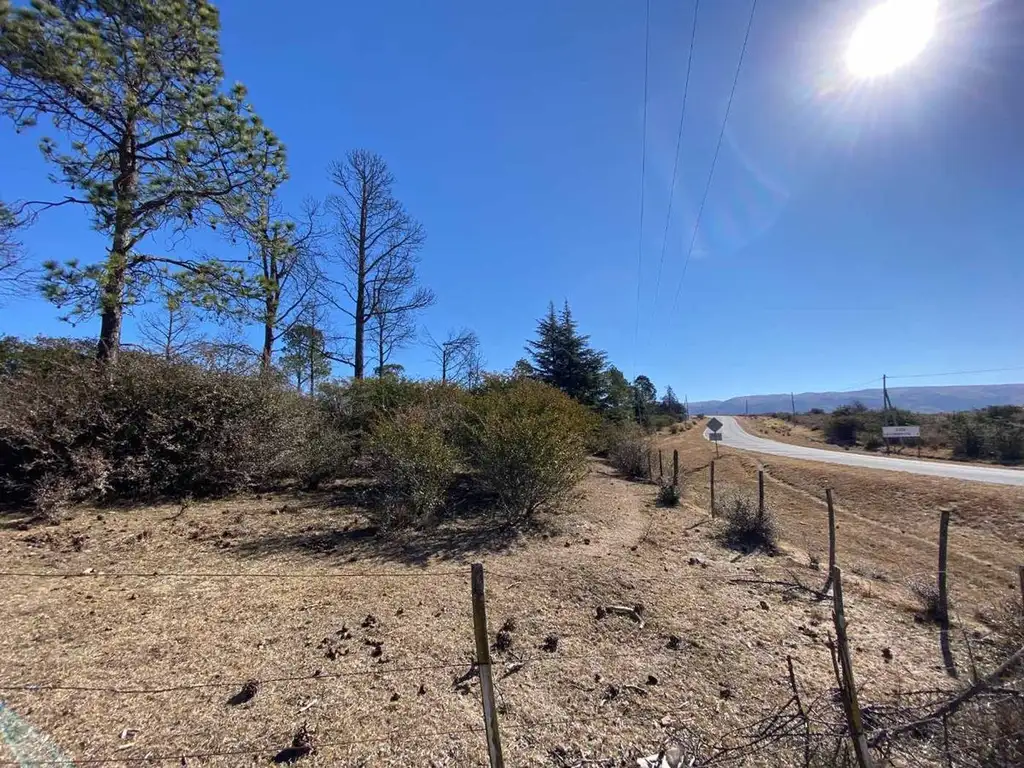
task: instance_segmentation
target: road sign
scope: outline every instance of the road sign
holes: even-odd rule
[[[883,426],[883,436],[887,438],[920,437],[920,426]]]
[[[708,421],[706,425],[707,429],[713,432],[717,432],[724,426],[722,422],[715,417],[711,417]]]
[[[717,432],[710,432],[708,436],[708,440],[717,442],[722,440],[722,433],[715,431]]]

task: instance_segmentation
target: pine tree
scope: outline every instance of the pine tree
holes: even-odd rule
[[[90,209],[95,229],[109,238],[105,256],[94,264],[47,262],[44,294],[59,306],[70,306],[69,317],[101,316],[98,356],[111,364],[117,358],[125,309],[144,300],[150,288],[184,293],[208,308],[223,309],[245,286],[241,271],[217,259],[174,258],[143,247],[145,239],[160,229],[183,230],[207,220],[216,204],[250,185],[259,186],[282,172],[285,151],[252,110],[242,85],[223,90],[218,10],[207,0],[34,0],[30,6],[13,8],[8,0],[0,0],[0,110],[20,129],[35,125],[39,118],[47,118],[63,141],[44,136],[40,150],[72,193],[51,205],[80,204]]]
[[[331,364],[326,352],[325,337],[321,329],[312,324],[298,323],[291,326],[284,334],[283,354],[280,361],[282,370],[287,374],[295,377],[296,387],[301,391],[305,384],[311,396],[315,394],[317,382],[322,380],[330,374]]]
[[[590,347],[589,336],[580,334],[567,301],[560,313],[556,314],[553,303],[549,304],[548,314],[538,322],[537,340],[527,342],[527,350],[533,359],[534,377],[558,388],[581,403],[595,408],[600,406],[604,390],[604,376],[605,354]]]
[[[685,418],[685,407],[678,399],[672,387],[668,386],[662,400],[662,405],[665,411],[668,413],[681,418]]]
[[[640,375],[635,378],[632,386],[636,421],[645,426],[649,425],[651,416],[656,400],[656,389],[647,375]]]

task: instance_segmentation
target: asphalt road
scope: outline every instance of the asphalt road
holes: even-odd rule
[[[1007,485],[1024,486],[1024,471],[990,466],[898,458],[890,456],[820,449],[782,443],[754,436],[744,431],[734,417],[722,415],[717,417],[723,424],[721,445],[739,449],[797,459],[874,469],[903,472],[977,482]]]

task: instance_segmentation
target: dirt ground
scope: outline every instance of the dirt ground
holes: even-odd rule
[[[494,651],[499,716],[506,765],[626,765],[679,735],[721,746],[741,742],[747,726],[790,695],[785,658],[792,657],[799,683],[808,692],[826,692],[834,685],[826,638],[830,625],[829,603],[768,581],[821,586],[826,574],[811,565],[811,555],[827,562],[823,485],[835,488],[848,618],[862,700],[883,699],[894,692],[947,686],[935,626],[916,621],[906,578],[934,573],[938,507],[955,503],[949,576],[956,614],[983,661],[986,633],[975,614],[1011,594],[1024,542],[1024,491],[777,459],[766,460],[767,496],[782,526],[783,555],[742,554],[715,544],[708,508],[707,466],[715,451],[697,429],[657,439],[669,466],[672,447],[680,449],[685,503],[675,510],[655,507],[655,485],[624,481],[596,460],[576,503],[519,537],[500,534],[489,520],[465,519],[387,541],[378,537],[360,513],[357,487],[315,495],[274,494],[190,505],[78,510],[59,526],[28,526],[15,515],[1,519],[0,702],[79,765],[108,760],[227,766],[267,764],[305,724],[317,749],[295,765],[485,766],[487,762],[478,678],[472,674],[473,642],[469,562],[484,562],[491,636],[512,619],[511,648]],[[717,492],[756,491],[757,456],[724,450],[716,465]],[[597,618],[597,606],[642,604],[643,625],[618,614]],[[787,764],[784,755],[761,755],[744,765]],[[0,747],[0,761],[18,757]]]

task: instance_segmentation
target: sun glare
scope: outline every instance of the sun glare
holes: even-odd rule
[[[921,53],[934,33],[938,0],[887,0],[869,11],[855,29],[846,54],[846,63],[851,73],[857,77],[870,78],[887,74],[909,63]]]

